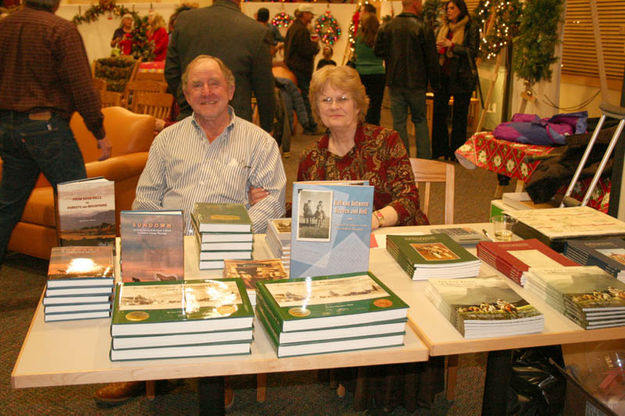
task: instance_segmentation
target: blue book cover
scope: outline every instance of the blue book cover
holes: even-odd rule
[[[294,182],[293,187],[290,274],[291,278],[358,272],[366,272],[368,269],[374,186],[368,185],[368,181],[324,182]]]

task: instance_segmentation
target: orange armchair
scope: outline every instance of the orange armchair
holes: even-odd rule
[[[102,109],[104,116],[104,126],[107,136],[112,144],[112,154],[109,159],[102,161],[97,160],[100,155],[95,138],[87,129],[81,116],[77,112],[72,116],[70,126],[83,155],[88,177],[102,176],[115,182],[116,216],[119,236],[119,211],[130,209],[135,196],[136,185],[147,161],[148,152],[155,135],[155,118],[149,115],[135,114],[121,107],[108,107]],[[41,175],[27,203],[21,220],[13,232],[7,249],[44,259],[49,259],[51,248],[57,245],[56,220],[53,189],[47,180]],[[2,165],[0,159],[0,173]]]

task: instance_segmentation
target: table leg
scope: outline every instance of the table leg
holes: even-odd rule
[[[224,377],[205,377],[198,379],[198,393],[199,415],[202,416],[225,416],[224,397]]]
[[[506,414],[507,406],[508,391],[512,369],[512,352],[508,350],[489,352],[486,372],[486,376],[482,408],[482,416],[497,416]]]

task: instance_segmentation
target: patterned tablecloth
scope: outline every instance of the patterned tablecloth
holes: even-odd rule
[[[455,154],[460,164],[464,167],[470,169],[477,167],[486,169],[527,183],[541,161],[528,162],[525,160],[526,156],[546,155],[553,151],[555,147],[523,144],[497,139],[490,132],[476,132],[461,147],[456,150]],[[602,178],[598,183],[587,205],[607,213],[610,191],[610,180]],[[586,178],[576,184],[571,196],[581,201],[592,178]],[[568,184],[562,186],[558,192],[564,194]]]
[[[139,65],[138,72],[144,73],[148,72],[149,73],[164,73],[165,61],[160,61],[158,62],[154,61],[150,61],[148,62],[141,62]]]

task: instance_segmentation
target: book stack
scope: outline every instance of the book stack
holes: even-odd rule
[[[269,221],[265,238],[268,247],[275,257],[280,259],[285,269],[289,270],[290,266],[291,248],[291,218],[282,218],[280,219],[273,219]]]
[[[508,336],[543,332],[544,326],[544,316],[536,309],[521,297],[501,279],[497,277],[487,278],[455,279],[429,279],[425,291],[425,295],[461,334],[467,339]]]
[[[583,265],[595,265],[603,269],[618,279],[625,282],[625,243],[622,239],[616,238],[603,238],[605,239],[583,240],[568,240],[565,246],[564,254]]]
[[[370,273],[353,273],[343,275],[325,276],[273,281],[261,281],[257,283],[257,298],[256,313],[280,357],[337,352],[403,345],[407,318],[408,305]]]
[[[244,204],[229,204],[195,203],[191,217],[197,241],[199,264],[199,270],[214,269],[224,269],[224,259],[237,259],[241,260],[252,259],[252,248],[253,244],[252,223]]]
[[[460,244],[465,245],[474,245],[481,241],[485,241],[485,235],[469,227],[450,227],[448,228],[439,228],[431,229],[430,232],[432,234],[445,234],[449,235],[452,239]]]
[[[230,260],[228,259],[224,261],[223,277],[228,278],[241,278],[246,288],[247,293],[252,305],[256,306],[256,282],[261,281],[287,279],[288,275],[279,259],[255,260]]]
[[[505,212],[518,221],[513,226],[512,231],[523,239],[536,238],[560,253],[564,250],[565,241],[569,239],[588,239],[606,236],[625,236],[625,223],[604,213],[587,206],[578,207],[523,210],[511,210]]]
[[[478,257],[508,277],[519,285],[524,286],[525,280],[523,276],[531,267],[579,266],[580,264],[563,255],[558,253],[536,239],[527,240],[498,242],[481,242],[477,244],[477,253]]]
[[[544,300],[555,309],[585,329],[592,329],[619,326],[625,325],[625,283],[621,282],[597,266],[579,266],[575,267],[532,268],[527,274],[526,288],[532,293]]]
[[[111,361],[226,355],[249,354],[252,340],[254,312],[241,279],[165,281],[157,282],[124,282],[119,286],[115,296],[111,327],[112,338],[110,354]]]
[[[430,278],[461,278],[474,277],[479,274],[480,260],[469,252],[449,236],[445,234],[431,234],[427,235],[387,235],[386,249],[406,273],[414,280],[426,280]]]
[[[105,318],[110,316],[111,306],[111,298],[114,282],[113,250],[111,246],[66,246],[52,248],[48,272],[48,277],[45,295],[42,301],[44,308],[44,318],[46,322],[84,319]]]

